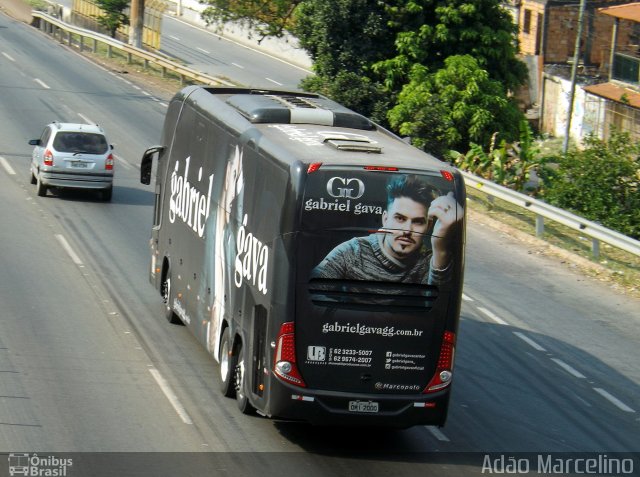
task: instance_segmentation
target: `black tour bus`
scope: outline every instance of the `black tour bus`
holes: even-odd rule
[[[449,165],[421,151],[362,116],[322,96],[311,93],[189,86],[180,91],[169,104],[160,145],[147,149],[141,161],[141,183],[151,184],[153,158],[157,157],[154,222],[152,227],[150,280],[162,296],[169,321],[186,324],[219,364],[221,392],[236,399],[241,412],[326,425],[409,427],[413,425],[444,425],[447,414],[462,293],[465,234],[465,190],[462,175]]]

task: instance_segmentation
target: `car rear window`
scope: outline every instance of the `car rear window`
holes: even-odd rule
[[[62,152],[93,154],[105,154],[108,150],[108,145],[105,137],[101,134],[89,133],[65,132],[59,132],[54,139],[53,146],[57,151]]]

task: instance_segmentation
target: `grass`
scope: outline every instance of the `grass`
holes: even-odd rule
[[[42,11],[46,11],[48,6],[49,6],[49,3],[44,0],[27,0],[26,4],[27,3],[35,10]]]
[[[546,219],[544,226],[544,235],[542,239],[551,246],[549,252],[570,260],[572,255],[580,258],[576,262],[583,272],[588,275],[610,283],[616,288],[621,289],[633,296],[640,298],[640,257],[603,243],[600,244],[600,253],[598,259],[594,259],[591,249],[592,240],[578,231]],[[473,210],[516,230],[535,238],[535,214],[502,200],[491,197],[484,193],[468,187],[468,206]]]

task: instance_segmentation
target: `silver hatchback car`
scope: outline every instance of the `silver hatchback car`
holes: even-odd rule
[[[103,200],[110,201],[112,196],[114,165],[113,146],[109,144],[102,128],[97,125],[53,122],[47,125],[39,139],[30,140],[29,144],[35,146],[32,154],[31,167],[31,183],[37,185],[37,196],[45,196],[49,187],[81,189],[91,189],[99,191]]]

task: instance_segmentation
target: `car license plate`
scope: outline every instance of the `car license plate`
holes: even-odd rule
[[[379,412],[379,403],[370,401],[349,401],[348,406],[349,411],[352,412],[371,413],[375,413]]]
[[[86,168],[88,167],[87,163],[83,162],[73,162],[71,163],[72,167],[77,168]]]

